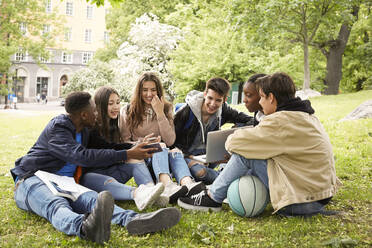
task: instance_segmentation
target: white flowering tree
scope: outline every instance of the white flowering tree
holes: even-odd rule
[[[123,95],[129,97],[132,93],[138,78],[145,71],[153,71],[158,73],[169,96],[173,99],[174,95],[174,83],[171,75],[167,68],[167,64],[169,60],[169,55],[177,46],[178,41],[182,39],[181,30],[173,26],[160,23],[158,17],[152,14],[145,14],[139,17],[131,27],[128,40],[121,45],[117,52],[118,59],[110,61],[111,64],[115,72],[115,84]]]
[[[123,100],[128,101],[132,94],[139,76],[146,71],[152,71],[158,74],[170,98],[174,99],[174,84],[172,77],[167,68],[167,64],[169,60],[169,54],[177,47],[178,41],[183,38],[180,29],[170,25],[160,23],[158,17],[152,14],[145,14],[135,20],[131,27],[128,40],[121,45],[117,52],[118,59],[111,60],[107,63],[103,62],[93,62],[86,68],[75,73],[70,83],[66,85],[64,92],[70,92],[73,90],[85,90],[92,91],[102,85],[110,85],[117,89]]]
[[[116,87],[113,85],[114,79],[114,73],[112,67],[107,63],[96,60],[93,60],[88,67],[79,70],[74,73],[69,83],[65,85],[62,89],[62,94],[65,95],[71,92],[78,91],[87,91],[93,95],[95,90],[99,87],[105,85],[110,85]]]

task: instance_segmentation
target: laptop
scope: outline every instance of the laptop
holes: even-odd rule
[[[233,133],[238,129],[241,129],[239,128],[231,128],[229,129],[213,131],[208,132],[207,136],[208,135],[206,147],[206,154],[199,155],[195,156],[193,156],[193,159],[203,163],[210,163],[225,160],[225,155],[229,153],[225,150],[225,143],[227,139],[228,136]]]

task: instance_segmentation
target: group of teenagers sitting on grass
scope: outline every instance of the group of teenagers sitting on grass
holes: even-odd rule
[[[99,243],[109,241],[111,223],[126,227],[129,234],[137,235],[161,231],[177,224],[182,216],[177,207],[165,207],[169,204],[177,204],[184,209],[220,211],[229,186],[235,180],[245,175],[257,176],[268,190],[271,204],[275,213],[285,216],[311,216],[317,214],[333,214],[323,208],[336,192],[340,184],[336,175],[331,143],[319,120],[315,116],[310,101],[295,97],[295,86],[291,78],[285,73],[255,74],[248,79],[243,88],[245,106],[253,117],[229,107],[226,101],[231,85],[224,78],[213,78],[207,81],[204,92],[187,96],[185,104],[174,113],[173,105],[166,100],[163,87],[157,75],[147,71],[139,79],[130,103],[121,108],[119,94],[115,89],[105,86],[98,89],[93,98],[86,92],[73,92],[65,98],[65,114],[58,115],[50,121],[28,153],[16,161],[11,173],[15,182],[15,200],[18,207],[47,219],[57,230]],[[193,160],[193,156],[206,153],[207,132],[219,130],[224,123],[233,123],[241,127],[228,137],[225,146],[231,156],[222,163],[204,164]],[[34,173],[39,170],[63,176],[74,177],[75,182],[91,190],[80,195],[76,201],[54,195],[44,183]],[[114,204],[115,200],[133,200],[140,211],[152,205],[163,207],[154,212],[142,213],[123,209]],[[162,145],[161,152],[156,152],[147,144],[159,141]],[[133,187],[125,184],[133,177],[138,187]]]

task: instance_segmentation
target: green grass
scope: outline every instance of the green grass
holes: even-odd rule
[[[372,119],[367,119],[343,122],[337,122],[367,99],[372,99],[372,91],[364,91],[358,93],[319,97],[311,100],[317,115],[322,122],[330,136],[336,160],[336,173],[343,183],[343,186],[333,199],[328,208],[343,211],[344,215],[333,217],[316,216],[308,219],[296,218],[282,218],[271,214],[272,209],[270,205],[259,218],[242,218],[233,213],[228,206],[224,206],[222,211],[218,213],[203,213],[181,210],[183,215],[179,224],[171,229],[160,233],[138,237],[128,235],[125,228],[112,225],[112,235],[107,247],[237,247],[324,247],[327,242],[334,247],[345,247],[349,246],[364,247],[372,247],[372,222],[371,213],[372,191],[371,187],[372,177]],[[13,199],[13,182],[9,174],[9,169],[13,167],[16,159],[27,152],[53,114],[18,115],[4,111],[0,111],[0,197],[1,201],[0,210],[0,247],[89,247],[95,245],[75,237],[70,237],[54,229],[50,223],[34,214],[23,211],[17,208]],[[136,209],[133,202],[124,202],[118,204],[125,208]],[[244,110],[244,106],[240,105],[236,108]]]

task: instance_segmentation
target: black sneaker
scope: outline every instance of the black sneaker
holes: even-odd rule
[[[160,209],[154,212],[146,213],[142,214],[138,214],[131,219],[128,223],[126,227],[129,234],[136,235],[140,235],[144,234],[157,232],[162,230],[167,229],[177,224],[181,217],[181,212],[177,208],[172,207]]]
[[[82,224],[81,231],[81,238],[89,240],[95,242],[99,244],[102,244],[110,239],[110,232],[111,222],[114,206],[114,200],[111,194],[107,191],[99,192],[96,204],[92,212],[88,215],[87,215]]]
[[[202,182],[195,182],[187,185],[188,191],[187,195],[185,196],[189,196],[197,194],[201,192],[202,191],[207,189],[204,183]]]
[[[217,212],[221,210],[222,204],[217,202],[216,202],[208,196],[207,191],[208,190],[204,190],[199,193],[187,197],[183,197],[178,199],[178,205],[183,208],[191,210],[207,211],[210,209],[215,212]]]
[[[177,185],[177,184],[173,182],[165,186],[164,190],[162,194],[165,196],[169,197],[169,203],[172,204],[176,203],[179,197],[183,197],[187,195],[188,190],[186,186]]]

